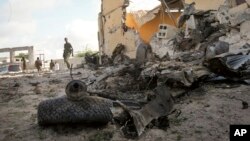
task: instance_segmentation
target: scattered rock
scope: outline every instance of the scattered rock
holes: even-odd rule
[[[216,42],[213,46],[208,47],[206,51],[206,59],[208,60],[216,56],[217,55],[219,55],[224,53],[229,52],[229,43],[221,41]]]
[[[166,58],[168,60],[169,58],[173,58],[174,52],[174,48],[173,41],[170,39],[160,39],[156,37],[158,36],[153,36],[150,42],[151,48],[152,46],[152,51],[158,58],[162,59]]]
[[[243,22],[240,27],[240,31],[241,35],[245,35],[246,36],[250,34],[250,20]]]
[[[236,14],[246,12],[244,11],[248,8],[248,4],[247,3],[243,3],[243,4],[237,6],[230,9],[229,8],[229,12],[228,10],[229,14],[234,15]]]
[[[245,21],[250,20],[250,8],[248,8],[243,11],[236,13],[234,13],[234,14],[230,16],[230,22],[232,26],[236,26],[240,24]]]
[[[230,14],[228,13],[229,9],[229,7],[225,5],[221,5],[218,10],[216,16],[217,19],[219,20],[220,24],[229,24],[229,22]]]

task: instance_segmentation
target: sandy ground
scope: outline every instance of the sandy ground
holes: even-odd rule
[[[170,126],[166,131],[158,129],[147,129],[143,135],[136,139],[127,139],[123,137],[119,129],[113,124],[109,124],[103,127],[95,127],[79,125],[67,126],[39,127],[37,123],[37,107],[40,101],[61,96],[65,94],[64,89],[66,85],[71,79],[68,73],[61,73],[27,74],[25,75],[0,76],[0,140],[7,141],[11,141],[15,140],[22,141],[48,140],[49,141],[58,140],[62,141],[67,140],[100,141],[106,140],[121,141],[131,140],[148,141],[212,141],[225,141],[229,140],[229,124],[250,124],[250,109],[242,109],[242,101],[240,99],[250,103],[250,87],[246,85],[238,85],[231,88],[226,84],[207,84],[191,92],[177,100],[175,106],[176,112],[169,116]],[[86,73],[82,72],[82,73],[73,77],[77,78],[82,78],[86,77]],[[37,83],[40,83],[36,86],[33,86]],[[84,70],[77,70],[80,72]]]

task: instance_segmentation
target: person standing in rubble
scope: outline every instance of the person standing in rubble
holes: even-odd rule
[[[42,63],[40,59],[39,58],[38,56],[37,59],[35,62],[35,66],[37,69],[39,73],[41,70]]]
[[[50,66],[50,70],[52,70],[53,71],[55,67],[55,64],[53,60],[51,58]]]
[[[66,64],[68,69],[70,69],[70,65],[69,60],[71,53],[73,57],[73,48],[71,44],[69,43],[67,38],[65,38],[64,51],[63,55],[64,61]]]
[[[22,57],[21,62],[22,60],[22,69],[24,73],[26,69],[26,61],[25,57]]]

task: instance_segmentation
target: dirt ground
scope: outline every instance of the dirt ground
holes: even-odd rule
[[[61,125],[50,127],[39,127],[37,123],[37,107],[40,101],[65,95],[65,86],[71,79],[68,72],[62,72],[58,73],[53,73],[33,74],[0,76],[0,140],[5,141],[11,141],[15,140],[22,141],[49,140],[47,141],[59,140],[61,141],[68,140],[101,141],[105,140],[120,141],[133,140],[144,141],[209,141],[213,140],[225,141],[229,140],[229,124],[250,124],[250,109],[242,109],[243,105],[241,99],[250,104],[250,87],[242,84],[234,85],[229,85],[224,83],[212,84],[206,84],[190,92],[177,100],[175,106],[176,112],[175,112],[169,116],[169,127],[166,131],[158,129],[147,129],[143,135],[136,139],[128,139],[124,138],[119,129],[112,123],[102,127],[94,127],[82,125],[63,126]],[[87,74],[82,70],[77,70],[80,74],[73,76],[76,78],[85,78]]]

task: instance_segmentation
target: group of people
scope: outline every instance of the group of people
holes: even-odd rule
[[[56,61],[55,63],[51,58],[50,66],[50,70],[55,71],[55,70],[59,70],[59,65]],[[42,62],[39,58],[38,56],[37,59],[35,62],[35,66],[39,73],[41,71],[42,63]]]
[[[54,60],[51,60],[50,65],[50,70],[55,71],[55,70],[59,70],[59,64],[58,63],[53,61]]]
[[[73,57],[73,48],[71,44],[69,43],[67,38],[64,38],[65,42],[64,46],[64,50],[63,55],[64,61],[66,64],[68,69],[70,69],[70,66],[69,59],[72,54]],[[35,62],[35,66],[38,72],[40,72],[42,67],[42,62],[38,56],[37,59]],[[54,60],[51,60],[50,65],[50,70],[59,70],[59,65],[58,63],[53,61]],[[21,67],[23,67],[23,71],[27,70],[26,69],[26,61],[25,57],[22,57],[23,66]]]

